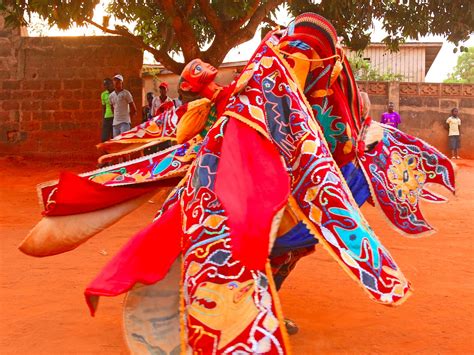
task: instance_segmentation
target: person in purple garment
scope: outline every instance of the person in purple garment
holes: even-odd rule
[[[398,125],[401,123],[401,119],[399,114],[395,111],[394,110],[394,106],[393,102],[389,102],[388,107],[388,111],[383,113],[381,116],[381,123],[384,124],[391,126],[398,129]]]

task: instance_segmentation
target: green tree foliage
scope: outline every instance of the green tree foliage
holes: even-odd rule
[[[402,81],[406,78],[401,74],[397,74],[390,71],[383,73],[378,69],[373,67],[370,62],[365,60],[362,56],[358,55],[353,57],[349,58],[349,61],[354,74],[356,80],[363,81]]]
[[[318,13],[329,19],[343,38],[346,45],[355,50],[360,50],[368,45],[375,20],[381,21],[384,29],[388,34],[384,41],[393,51],[408,37],[415,39],[421,36],[431,33],[445,36],[450,42],[457,43],[467,39],[474,27],[474,2],[470,0],[453,0],[449,1],[431,0],[285,0],[111,0],[107,10],[111,17],[131,25],[131,31],[122,26],[108,27],[105,23],[99,24],[92,20],[94,10],[100,0],[71,1],[21,0],[3,0],[3,10],[6,14],[6,23],[28,25],[31,14],[36,13],[50,24],[65,29],[74,25],[92,25],[108,33],[126,36],[154,55],[155,59],[174,72],[179,73],[184,66],[172,58],[171,53],[181,53],[186,63],[193,58],[199,57],[217,66],[221,63],[230,49],[252,38],[258,29],[266,24],[274,24],[272,17],[279,6],[284,6],[292,16],[308,11]]]
[[[458,58],[456,66],[454,68],[453,72],[449,74],[448,78],[443,82],[448,83],[474,83],[474,47],[470,47],[466,49],[468,50],[462,53]]]

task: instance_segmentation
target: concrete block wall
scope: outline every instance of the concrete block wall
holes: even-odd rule
[[[41,158],[94,160],[98,155],[95,145],[100,142],[102,111],[100,97],[103,79],[118,73],[124,74],[124,86],[132,93],[138,110],[141,110],[142,94],[141,70],[143,61],[143,52],[125,38],[108,36],[98,37],[51,37],[37,38],[21,37],[18,30],[11,30],[4,27],[3,20],[0,16],[0,154],[5,155],[13,154]],[[138,114],[133,124],[138,124],[141,118]]]
[[[450,154],[448,146],[448,129],[445,122],[450,115],[452,108],[457,107],[462,122],[461,131],[461,150],[460,155],[465,158],[474,159],[474,143],[470,138],[474,133],[474,84],[450,84],[428,83],[397,83],[359,82],[358,84],[361,90],[368,92],[372,104],[371,115],[375,120],[380,120],[380,116],[386,109],[389,101],[394,102],[396,111],[400,112],[402,123],[399,128],[411,135],[421,138],[446,154]]]

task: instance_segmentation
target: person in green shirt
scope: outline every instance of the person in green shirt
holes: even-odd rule
[[[102,133],[101,138],[102,142],[109,140],[113,137],[113,118],[114,114],[109,100],[109,94],[114,90],[113,81],[109,78],[105,78],[103,84],[105,90],[101,94],[102,110],[103,116],[102,114],[103,119],[102,124]]]

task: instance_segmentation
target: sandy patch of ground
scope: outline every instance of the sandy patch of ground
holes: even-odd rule
[[[457,184],[459,192],[444,205],[424,204],[424,211],[429,220],[438,230],[438,234],[417,240],[404,238],[389,228],[377,211],[369,206],[364,208],[363,212],[414,287],[415,293],[400,307],[386,307],[370,301],[363,291],[343,272],[322,248],[301,261],[280,292],[284,314],[298,323],[301,332],[290,338],[294,354],[331,353],[421,353],[425,354],[474,353],[474,270],[472,226],[474,219],[474,161],[460,160]],[[130,237],[149,222],[157,209],[157,205],[147,204],[78,249],[63,255],[40,259],[24,256],[15,248],[41,216],[36,198],[35,184],[58,177],[58,171],[65,168],[77,172],[88,170],[86,166],[55,166],[12,160],[0,160],[2,175],[0,187],[0,353],[5,354],[51,354],[55,353],[116,354],[127,353],[122,337],[121,320],[121,305],[123,297],[102,299],[96,318],[90,317],[83,296],[83,289],[101,268]]]

